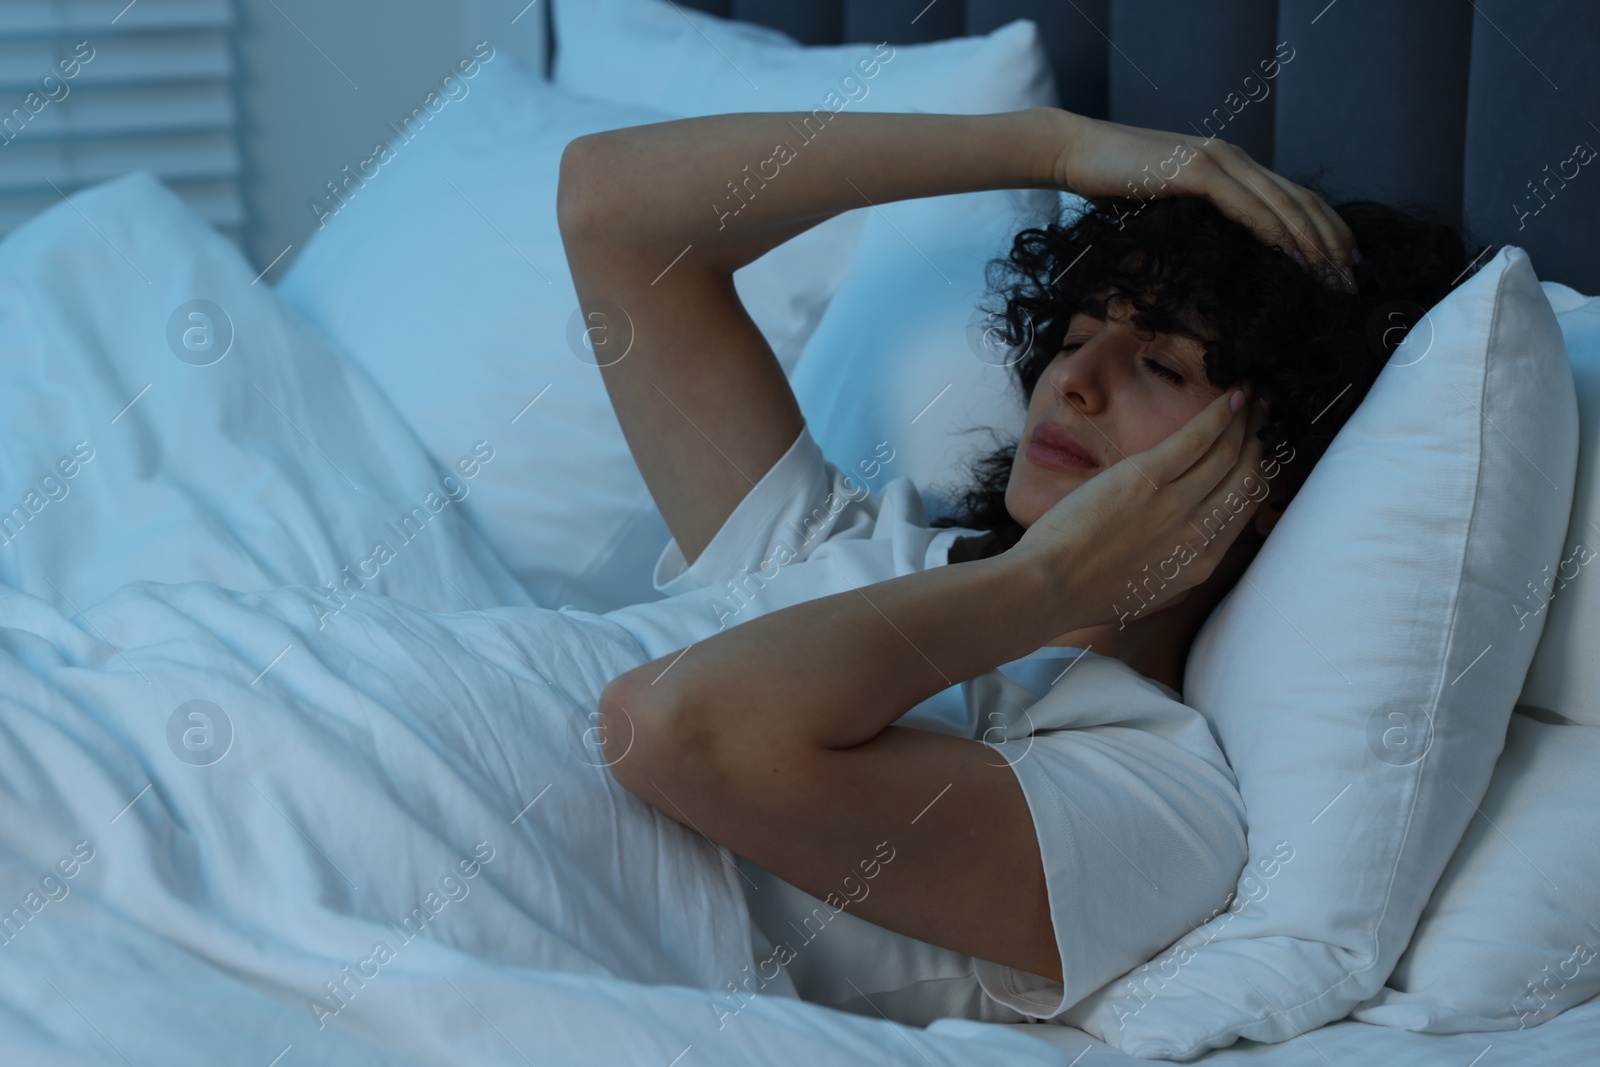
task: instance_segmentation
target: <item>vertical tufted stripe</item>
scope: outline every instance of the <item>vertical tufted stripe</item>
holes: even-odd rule
[[[1277,97],[1274,169],[1294,179],[1312,177],[1322,167],[1330,198],[1368,197],[1399,205],[1420,204],[1435,208],[1454,221],[1460,213],[1471,7],[1456,0],[1415,0],[1402,4],[1365,3],[1359,0],[1281,0],[1277,37],[1293,49],[1293,58],[1282,67]]]
[[[732,0],[733,17],[779,30],[806,45],[829,45],[843,42],[843,0],[806,0],[799,2],[792,0]]]
[[[1100,119],[1107,116],[1107,0],[967,0],[966,33],[983,35],[1018,18],[1028,18],[1037,24],[1055,76],[1061,107]]]
[[[1174,5],[1164,0],[1112,0],[1110,37],[1114,45],[1109,62],[1110,117],[1118,122],[1203,136],[1215,136],[1246,149],[1256,160],[1271,162],[1276,82],[1263,76],[1263,63],[1273,60],[1277,14],[1277,0],[1232,0],[1222,8],[1212,5]]]
[[[844,29],[846,40],[864,42],[916,43],[960,36],[964,33],[964,0],[844,0]]]
[[[1514,3],[1507,0],[1476,0],[1471,56],[1471,90],[1466,103],[1465,220],[1480,240],[1523,246],[1540,278],[1558,281],[1589,294],[1600,292],[1600,155],[1583,165],[1574,150],[1581,144],[1600,154],[1600,6],[1592,3]]]

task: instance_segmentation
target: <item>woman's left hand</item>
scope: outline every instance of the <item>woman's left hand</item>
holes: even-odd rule
[[[1358,255],[1350,228],[1320,196],[1256,163],[1243,149],[1224,141],[1130,126],[1051,108],[1043,110],[1061,131],[1063,146],[1055,158],[1051,182],[1084,197],[1136,196],[1154,198],[1179,195],[1205,196],[1226,216],[1252,229],[1265,243],[1281,248],[1321,275],[1332,285],[1355,289],[1348,267]]]

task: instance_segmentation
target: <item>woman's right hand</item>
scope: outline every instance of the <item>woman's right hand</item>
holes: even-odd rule
[[[1354,234],[1322,197],[1256,163],[1244,150],[1224,141],[1125,125],[1055,109],[1044,109],[1062,132],[1053,170],[1053,184],[1085,197],[1137,196],[1155,198],[1179,195],[1205,196],[1226,216],[1250,228],[1264,242],[1295,256],[1333,284],[1353,289],[1353,280],[1345,275],[1355,250]]]
[[[1208,578],[1268,492],[1258,468],[1264,449],[1257,432],[1266,420],[1260,403],[1247,392],[1238,412],[1230,411],[1230,389],[1152,448],[1125,457],[1070,492],[1035,521],[1003,556],[1040,566],[1068,615],[1062,629],[1075,629],[1119,620],[1118,603],[1129,603],[1128,582],[1132,581],[1152,597],[1140,610],[1160,607]],[[1150,575],[1159,575],[1160,582],[1140,584]],[[1243,507],[1229,508],[1230,496]]]

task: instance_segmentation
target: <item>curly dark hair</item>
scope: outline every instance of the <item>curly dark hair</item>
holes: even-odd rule
[[[1468,233],[1424,206],[1399,208],[1364,199],[1331,204],[1353,232],[1362,260],[1353,266],[1358,293],[1330,288],[1284,252],[1265,243],[1202,197],[1184,196],[1145,201],[1121,197],[1092,199],[1070,218],[1066,210],[1046,226],[1018,232],[1009,251],[987,264],[989,295],[1003,300],[1004,308],[990,308],[992,334],[1005,349],[1025,404],[1062,345],[1071,317],[1080,310],[1103,316],[1108,293],[1125,298],[1135,328],[1192,337],[1204,345],[1206,378],[1219,389],[1243,378],[1270,404],[1271,416],[1259,433],[1268,454],[1293,455],[1274,480],[1278,488],[1268,502],[1281,510],[1293,497],[1411,327],[1480,262],[1467,254]],[[968,462],[967,482],[932,526],[987,530],[985,556],[1013,546],[1025,530],[1006,510],[1005,495],[1018,441],[1012,439]]]

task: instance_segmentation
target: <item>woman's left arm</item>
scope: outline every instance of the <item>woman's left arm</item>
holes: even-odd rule
[[[665,814],[837,908],[919,939],[1058,980],[1060,967],[1041,861],[1026,800],[1012,772],[993,750],[978,742],[890,724],[920,701],[956,683],[1026,654],[1074,627],[1071,595],[1049,595],[1053,576],[1039,561],[1003,555],[924,571],[806,602],[740,623],[681,651],[619,676],[601,693],[601,734],[617,781]]]
[[[982,742],[890,725],[917,704],[944,689],[1019,658],[1066,632],[1114,618],[1110,607],[1124,579],[1171,545],[1256,462],[1259,412],[1233,411],[1225,394],[1155,447],[1104,470],[1036,521],[1016,546],[995,557],[933,568],[799,604],[755,618],[617,677],[600,695],[602,740],[617,781],[666,814],[817,897],[842,896],[842,878],[876,869],[875,893],[852,903],[862,918],[913,937],[1059,981],[1060,967],[1042,864],[1026,799],[1011,768]],[[1204,580],[1225,546],[1219,537],[1162,597]],[[896,857],[879,870],[884,846]]]

